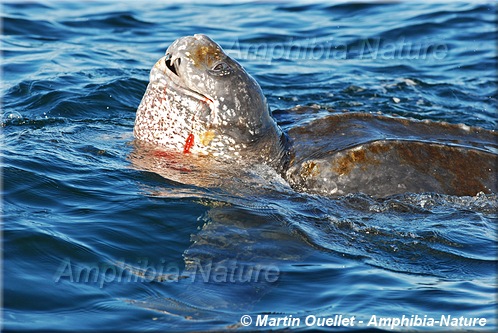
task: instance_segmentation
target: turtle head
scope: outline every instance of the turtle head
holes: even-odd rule
[[[165,148],[179,151],[232,158],[240,156],[251,150],[261,150],[263,146],[270,150],[279,149],[281,132],[270,114],[266,100],[258,83],[233,59],[228,56],[217,43],[205,35],[197,34],[180,38],[171,44],[162,58],[157,62],[151,71],[149,84],[137,112],[134,132],[137,139],[159,145]]]

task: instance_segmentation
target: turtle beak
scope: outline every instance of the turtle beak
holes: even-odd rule
[[[168,69],[174,74],[179,77],[177,69],[181,63],[181,59],[179,58],[173,59],[170,53],[167,53],[165,59],[165,64]]]

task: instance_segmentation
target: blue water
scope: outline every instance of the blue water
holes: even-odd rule
[[[252,179],[232,177],[229,187],[221,174],[219,187],[207,187],[182,184],[134,167],[132,137],[135,112],[147,85],[149,70],[175,38],[200,32],[211,36],[259,81],[280,124],[285,130],[330,113],[346,111],[377,112],[495,129],[497,124],[496,3],[385,3],[269,2],[184,4],[167,2],[7,2],[2,5],[3,33],[2,37],[3,299],[3,328],[8,330],[115,331],[176,331],[265,330],[273,327],[255,327],[257,316],[267,314],[272,318],[299,318],[300,325],[280,323],[275,329],[307,330],[305,317],[356,317],[356,326],[323,327],[339,331],[365,330],[372,316],[398,318],[415,316],[486,318],[484,327],[408,327],[417,330],[495,331],[497,327],[497,195],[466,197],[408,193],[385,199],[374,199],[359,193],[333,199],[294,192],[264,168],[255,168]],[[240,322],[242,314],[254,320],[246,329]],[[385,325],[378,330],[393,331]]]

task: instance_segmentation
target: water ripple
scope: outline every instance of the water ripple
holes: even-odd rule
[[[488,329],[495,330],[497,246],[496,240],[498,199],[495,194],[466,197],[408,193],[380,200],[356,193],[332,200],[294,191],[273,172],[255,166],[249,173],[225,168],[201,175],[175,169],[184,182],[136,169],[133,163],[145,157],[136,152],[132,134],[135,111],[145,90],[150,68],[175,38],[196,33],[210,34],[260,82],[278,121],[286,130],[335,112],[378,112],[496,129],[498,100],[496,89],[496,8],[490,3],[293,3],[188,4],[154,2],[94,3],[67,2],[19,3],[3,3],[2,68],[2,120],[3,232],[4,274],[4,327],[9,330],[73,330],[77,321],[81,330],[103,329],[118,330],[230,331],[238,327],[242,308],[247,314],[318,315],[352,314],[367,320],[373,314],[399,317],[404,314],[462,315],[489,318]],[[259,264],[276,265],[280,273],[278,281],[258,284],[191,282],[188,278],[198,260],[255,267]],[[222,184],[216,188],[189,185],[195,178]],[[112,273],[124,268],[131,280],[118,280]],[[143,282],[146,273],[155,273],[155,279]],[[163,276],[178,276],[178,282],[168,282]],[[158,272],[171,267],[171,275]]]

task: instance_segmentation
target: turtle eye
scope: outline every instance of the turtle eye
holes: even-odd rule
[[[216,64],[213,68],[214,71],[219,71],[228,70],[231,68],[225,63],[224,62]]]
[[[231,72],[231,66],[224,62],[220,62],[215,65],[214,65],[210,71],[211,74],[218,76],[222,76],[229,75]]]

